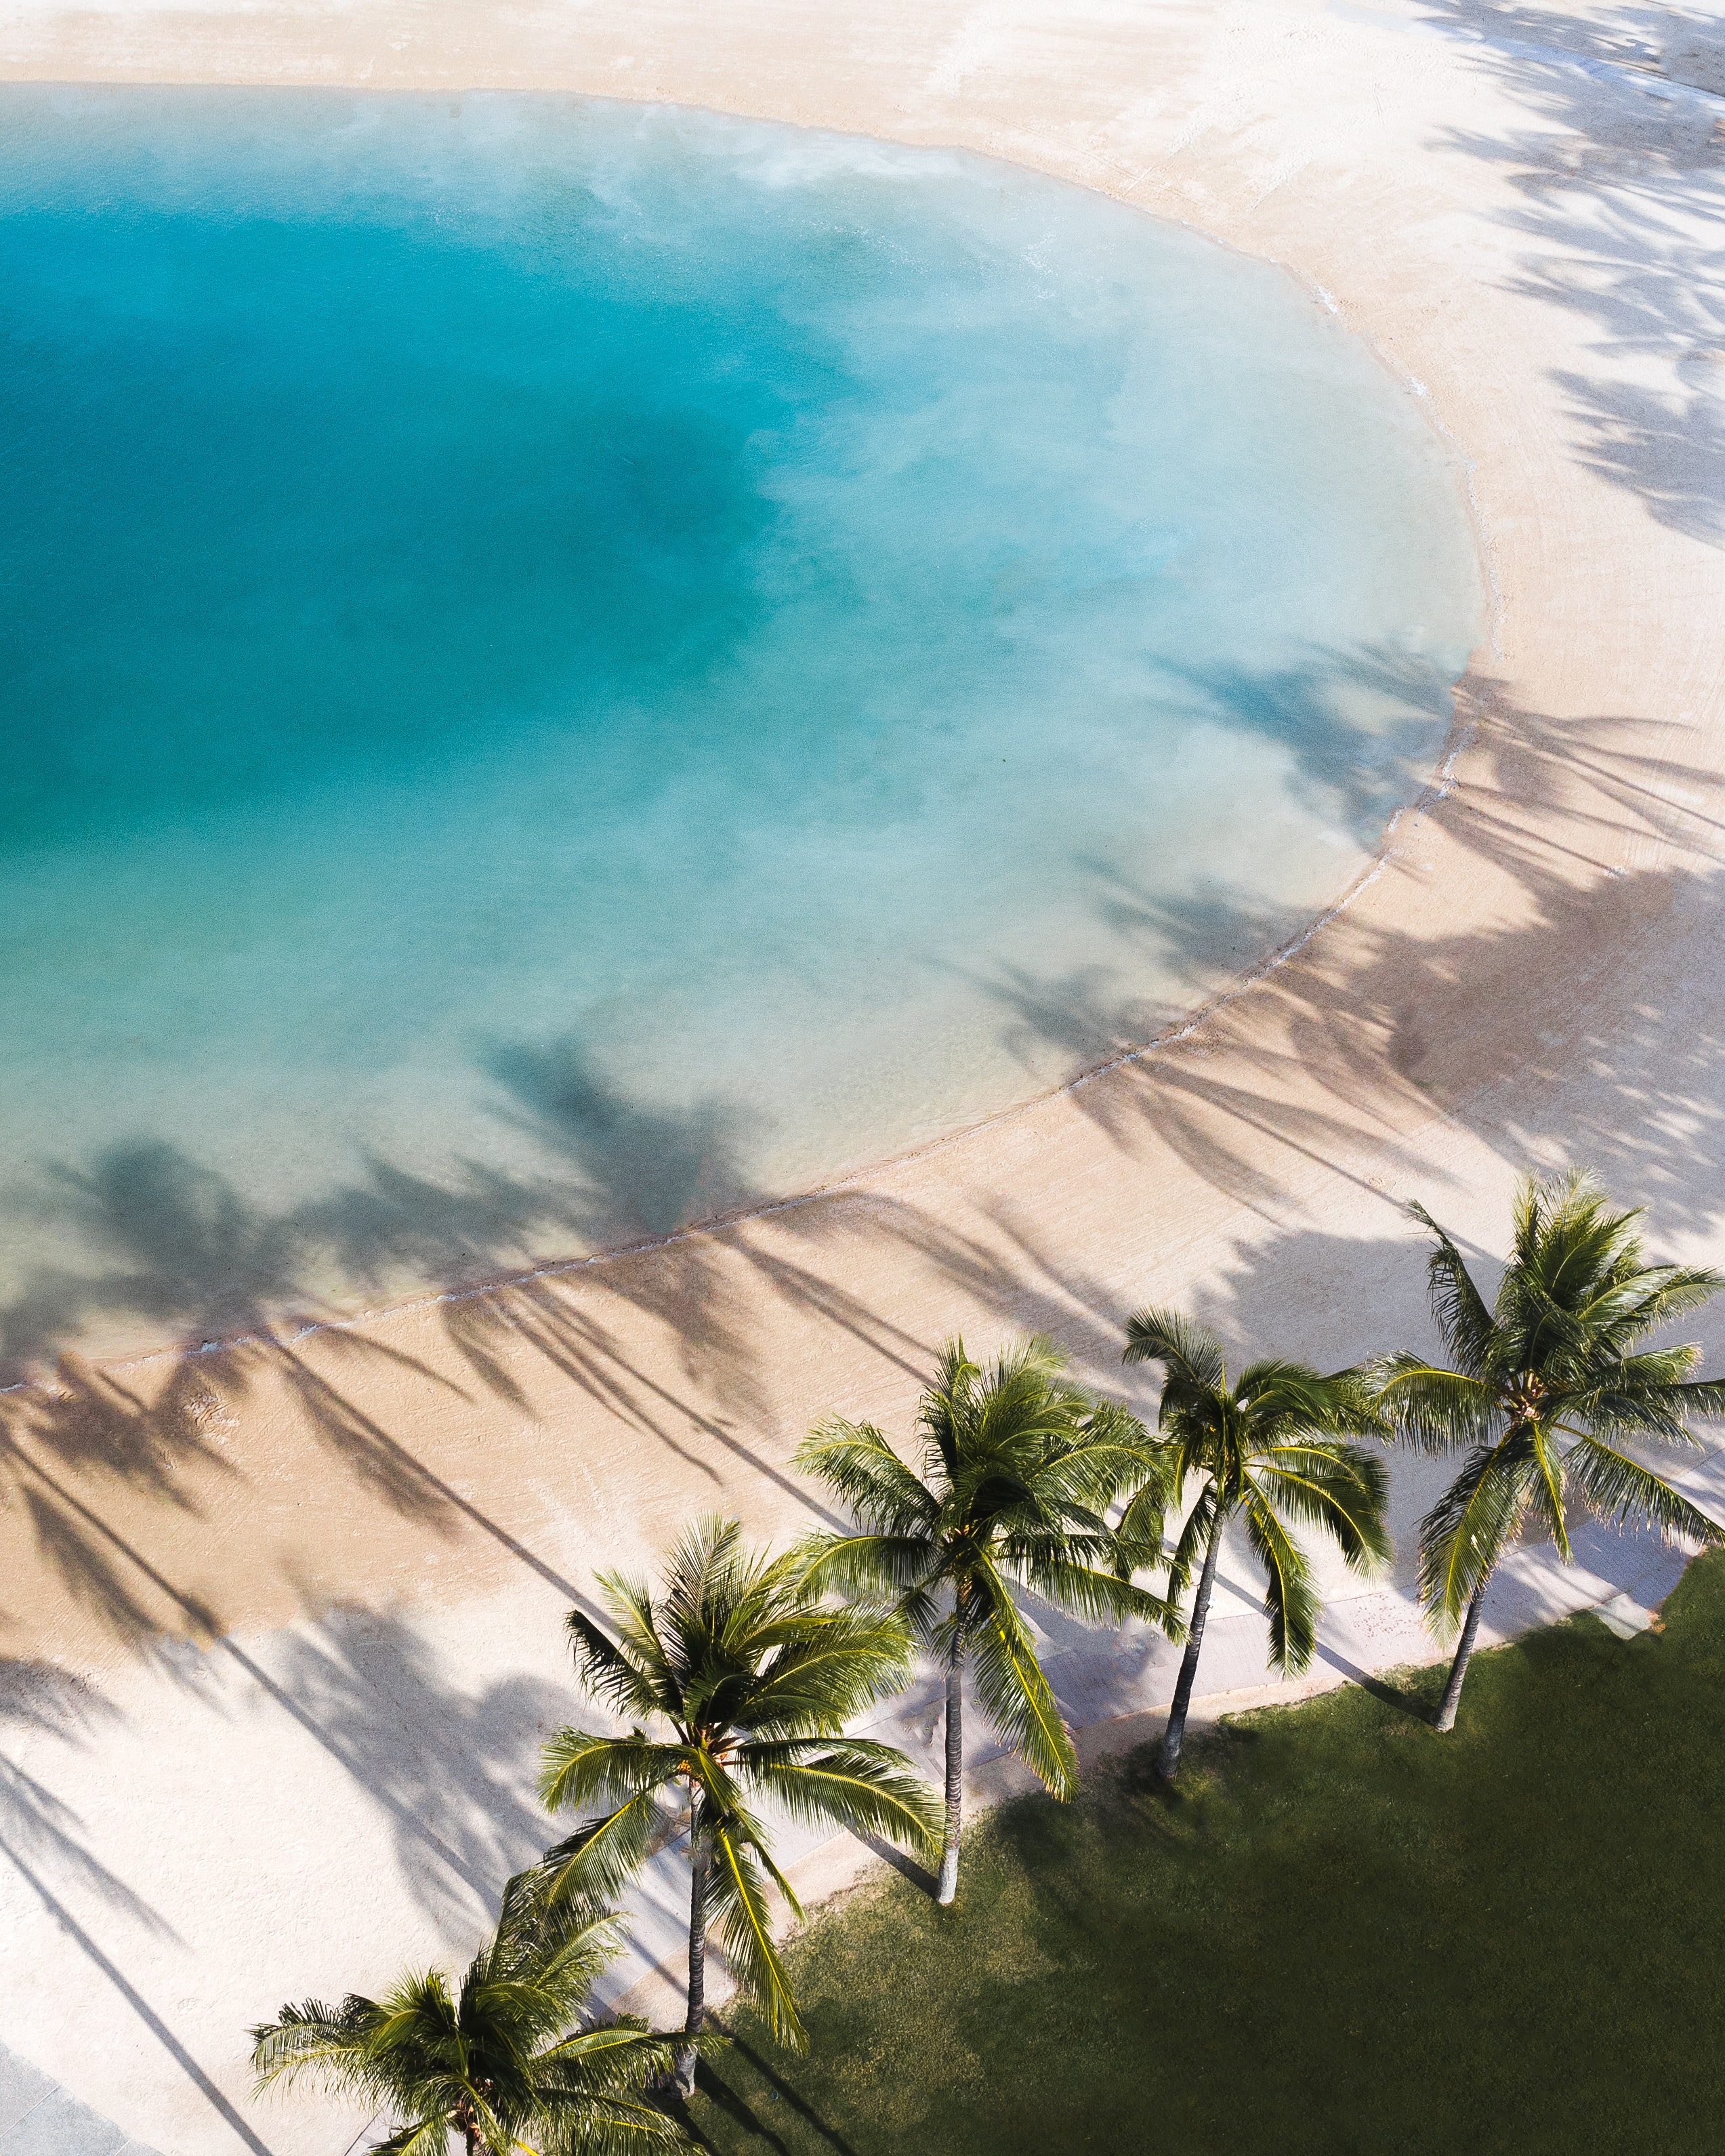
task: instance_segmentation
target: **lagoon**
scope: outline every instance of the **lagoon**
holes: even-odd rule
[[[992,162],[666,109],[501,93],[459,97],[12,87],[0,90],[0,1353],[18,1369],[68,1343],[136,1347],[342,1310],[621,1242],[809,1186],[1025,1098],[1168,1023],[1345,890],[1438,758],[1482,605],[1460,479],[1413,395],[1284,274],[1086,192]]]

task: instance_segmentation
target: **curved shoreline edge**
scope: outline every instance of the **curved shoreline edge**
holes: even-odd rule
[[[326,1301],[309,1288],[300,1301],[264,1301],[239,1328],[196,1327],[151,1337],[144,1327],[110,1325],[99,1301],[90,1304],[92,1323],[0,1362],[0,1395],[63,1396],[51,1368],[64,1354],[76,1366],[116,1374],[231,1351],[290,1347],[323,1332],[363,1332],[425,1308],[459,1302],[662,1250],[861,1189],[954,1142],[968,1139],[1180,1043],[1291,959],[1353,906],[1398,857],[1397,834],[1405,819],[1435,807],[1452,789],[1456,766],[1477,726],[1461,708],[1476,669],[1497,655],[1502,596],[1466,453],[1432,407],[1430,389],[1371,333],[1345,324],[1440,441],[1445,471],[1471,536],[1483,608],[1481,634],[1450,690],[1448,732],[1428,777],[1391,814],[1371,845],[1356,849],[1360,865],[1343,887],[1249,964],[1214,981],[1154,1033],[1116,1047],[1032,1091],[958,1116],[932,1133],[834,1168],[818,1178],[684,1221],[665,1232],[541,1251],[485,1271],[439,1273],[432,1263],[367,1301],[339,1285]],[[1336,296],[1291,260],[1255,252],[1191,218],[1148,208],[1117,187],[1070,177],[1017,157],[952,145],[955,153],[1014,165],[1111,201],[1281,275],[1333,318],[1342,313]],[[0,56],[0,81],[71,91],[85,87],[187,89],[231,86],[218,80],[70,79],[9,74]],[[317,96],[348,88],[366,95],[426,98],[424,86],[321,81],[270,85]],[[865,145],[894,140],[824,124],[769,122]],[[722,107],[634,100],[644,110],[734,117]],[[631,102],[611,91],[567,93],[615,106]],[[553,93],[478,85],[475,95],[529,95]]]
[[[1725,1257],[1725,939],[1719,933],[1725,806],[1725,510],[1719,501],[1720,104],[1623,77],[1592,23],[1532,0],[1510,28],[1481,0],[1214,0],[1129,11],[1091,0],[1009,8],[961,0],[736,0],[721,13],[675,0],[527,1],[506,13],[467,0],[186,6],[0,0],[0,78],[552,89],[690,105],[1003,157],[1076,181],[1283,266],[1414,382],[1467,472],[1498,619],[1459,696],[1447,788],[1406,810],[1371,879],[1297,949],[1168,1037],[1046,1096],[773,1211],[441,1303],[422,1302],[264,1350],[234,1344],[121,1370],[69,1363],[57,1392],[7,1394],[0,1537],[15,1758],[53,1898],[276,2156],[329,2156],[345,2122],[311,2100],[253,2109],[239,2031],[282,1999],[465,1953],[497,1878],[536,1846],[533,1732],[572,1704],[558,1621],[596,1563],[644,1566],[690,1512],[723,1508],[766,1537],[809,1517],[787,1461],[812,1415],[829,1409],[904,1429],[931,1347],[947,1332],[1052,1331],[1099,1383],[1115,1382],[1123,1313],[1145,1299],[1183,1302],[1241,1348],[1293,1348],[1330,1368],[1425,1327],[1423,1272],[1399,1205],[1419,1196],[1475,1250],[1501,1250],[1509,1188],[1527,1162],[1590,1161],[1672,1255]],[[227,2156],[232,2128],[51,1910],[0,1871],[21,1976],[0,1980],[9,2041],[146,2145]],[[1205,1672],[1213,1692],[1250,1683],[1253,1599],[1223,1589],[1243,1662]],[[1074,1722],[1114,1666],[1066,1642]],[[1398,1461],[1393,1508],[1402,1536],[1428,1497],[1426,1468]],[[1322,1640],[1363,1668],[1346,1635],[1379,1596],[1338,1598]],[[1628,1543],[1589,1563],[1621,1585],[1637,1559]]]
[[[347,1313],[285,1319],[279,1330],[254,1330],[200,1340],[187,1337],[131,1353],[85,1354],[74,1347],[70,1351],[78,1364],[118,1373],[241,1349],[287,1348],[321,1332],[361,1331],[413,1312],[482,1298],[663,1250],[864,1189],[876,1179],[1112,1075],[1192,1037],[1205,1024],[1302,952],[1313,939],[1349,910],[1399,855],[1394,838],[1405,816],[1418,814],[1448,798],[1456,765],[1474,730],[1456,716],[1441,758],[1425,788],[1392,814],[1367,865],[1338,896],[1226,986],[1144,1042],[1123,1049],[1027,1098],[987,1112],[966,1123],[793,1193],[688,1223],[663,1235],[573,1255],[552,1257],[490,1277],[423,1291]],[[51,1400],[64,1394],[53,1376],[0,1383],[0,1396],[34,1393]],[[1459,696],[1467,675],[1450,692]]]

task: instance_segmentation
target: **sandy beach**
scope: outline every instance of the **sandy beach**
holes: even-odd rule
[[[721,1507],[766,1535],[800,1528],[815,1504],[785,1465],[812,1417],[832,1409],[902,1429],[936,1344],[1039,1327],[1113,1384],[1125,1313],[1153,1298],[1198,1311],[1240,1347],[1339,1364],[1425,1332],[1422,1260],[1401,1204],[1417,1196],[1473,1246],[1501,1251],[1512,1183],[1528,1163],[1589,1163],[1651,1215],[1659,1254],[1725,1260],[1720,848],[1725,783],[1725,33],[1695,15],[1455,1],[1209,0],[1144,7],[1105,0],[728,0],[728,5],[65,7],[0,5],[0,80],[547,89],[685,104],[1003,157],[1098,189],[1286,267],[1378,353],[1463,460],[1494,618],[1460,691],[1450,755],[1389,832],[1378,867],[1289,954],[1170,1040],[978,1129],[808,1199],[650,1249],[295,1337],[106,1365],[75,1358],[3,1397],[4,1826],[0,1907],[18,1945],[0,1979],[4,2039],[149,2148],[335,2154],[361,2124],[309,2099],[252,2105],[243,2030],[289,1998],[383,1983],[404,1963],[470,1952],[487,1896],[542,1838],[530,1794],[538,1733],[573,1710],[558,1620],[596,1563],[644,1563],[692,1512]],[[1399,1464],[1395,1521],[1404,1542],[1431,1478]],[[1066,1022],[1026,999],[1028,1029]]]

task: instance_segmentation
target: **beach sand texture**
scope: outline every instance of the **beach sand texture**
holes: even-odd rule
[[[538,1732],[574,1711],[558,1620],[596,1563],[644,1563],[693,1511],[722,1507],[765,1535],[801,1527],[817,1507],[785,1464],[812,1416],[831,1409],[903,1429],[936,1343],[1040,1326],[1111,1381],[1126,1312],[1153,1298],[1199,1311],[1239,1346],[1341,1363],[1425,1330],[1421,1259],[1399,1203],[1419,1196],[1467,1240],[1501,1251],[1510,1187],[1527,1162],[1590,1162],[1623,1198],[1650,1203],[1661,1254],[1722,1259],[1720,828],[1725,811],[1725,31],[1681,10],[1266,0],[1168,4],[728,0],[725,6],[62,7],[0,6],[0,78],[552,88],[699,105],[1017,158],[1284,264],[1378,352],[1465,459],[1494,619],[1458,695],[1451,757],[1389,833],[1380,865],[1298,948],[1175,1037],[1042,1101],[808,1200],[634,1253],[346,1326],[117,1366],[66,1360],[4,1397],[3,1646],[5,2041],[162,2151],[337,2152],[363,2123],[311,2099],[252,2105],[242,2031],[289,1998],[381,1984],[406,1962],[470,1952],[487,1895],[542,1840],[530,1790]],[[162,1308],[193,1324],[212,1258],[192,1240],[157,1252]],[[1397,1466],[1402,1541],[1433,1476]]]

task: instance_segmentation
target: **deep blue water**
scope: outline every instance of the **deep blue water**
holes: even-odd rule
[[[747,1197],[797,1187],[1026,1095],[1177,1011],[1340,891],[1437,754],[1480,603],[1457,484],[1411,397],[1280,272],[1015,167],[669,110],[507,95],[447,98],[0,90],[0,1351],[227,1327],[269,1309],[341,1305],[669,1227]]]

